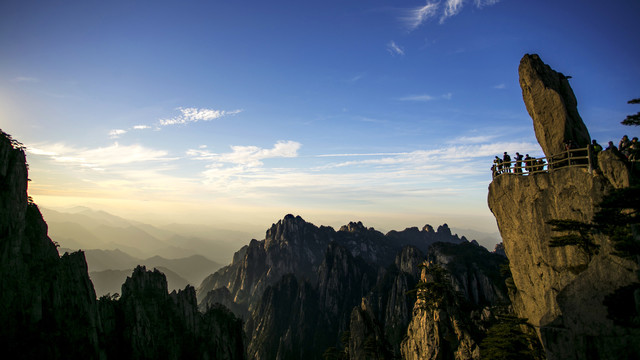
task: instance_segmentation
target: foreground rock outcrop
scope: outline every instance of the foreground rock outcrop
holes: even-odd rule
[[[156,359],[244,359],[244,337],[241,320],[237,319],[228,309],[219,305],[208,308],[203,314],[198,311],[194,287],[189,286],[177,292],[168,293],[166,276],[157,270],[147,271],[145,267],[139,265],[122,286],[122,296],[118,299],[103,296],[99,301],[99,307],[104,329],[104,338],[108,339],[105,351],[109,358]]]
[[[0,324],[0,346],[5,357],[12,358],[43,358],[98,359],[100,354],[98,337],[101,329],[97,311],[95,293],[88,276],[86,261],[82,252],[59,256],[55,245],[47,235],[47,227],[37,206],[29,201],[27,194],[27,170],[25,154],[19,144],[0,131]]]
[[[515,312],[535,326],[549,359],[615,359],[640,357],[640,332],[638,328],[620,326],[608,317],[608,309],[604,304],[605,298],[620,289],[638,282],[638,263],[614,256],[611,242],[603,236],[594,236],[593,241],[601,247],[598,254],[589,254],[576,246],[550,247],[551,236],[557,235],[546,222],[553,219],[565,219],[590,222],[599,203],[612,189],[627,186],[635,180],[628,167],[615,153],[606,151],[599,154],[597,164],[591,173],[587,167],[563,167],[549,172],[525,176],[513,174],[500,175],[489,186],[488,204],[498,223],[516,289],[512,297]],[[588,132],[577,114],[575,98],[566,79],[543,64],[537,55],[525,55],[520,66],[520,79],[524,100],[533,119],[536,135],[546,155],[556,153],[564,140],[572,139],[580,145],[588,143]]]
[[[59,256],[56,244],[47,236],[47,226],[38,208],[27,195],[28,174],[23,146],[0,130],[0,323],[0,345],[3,357],[9,359],[213,359],[245,359],[243,325],[230,311],[221,306],[211,306],[202,313],[198,311],[195,289],[189,286],[178,292],[168,293],[166,278],[161,272],[137,268],[122,287],[122,297],[106,296],[98,300],[88,274],[85,258],[81,251]]]

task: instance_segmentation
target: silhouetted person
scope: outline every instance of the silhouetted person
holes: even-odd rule
[[[631,144],[627,135],[624,135],[620,141],[618,146],[618,150],[627,158],[629,157],[630,153],[629,148]]]
[[[515,162],[516,160],[514,171],[516,173],[522,173],[522,164],[523,156],[517,152],[516,151],[515,158]]]
[[[511,157],[506,153],[508,152],[504,152],[503,157],[503,165],[505,172],[506,173],[510,173],[511,161]]]
[[[502,160],[497,156],[495,156],[494,163],[496,167],[497,173],[498,174],[500,174],[502,171]]]
[[[607,148],[605,150],[617,152],[618,150],[612,141],[609,141],[608,144]]]
[[[525,170],[529,173],[532,171],[531,166],[531,160],[532,158],[528,155],[530,154],[526,154],[524,158],[525,168]]]
[[[638,141],[638,137],[634,137],[631,141],[629,148],[630,156],[629,155],[629,160],[631,160],[635,161],[640,159],[640,144]]]
[[[541,171],[545,169],[544,168],[545,163],[544,159],[537,159],[536,163],[537,165],[537,171]]]
[[[590,161],[593,167],[597,167],[597,165],[598,153],[602,151],[603,149],[601,145],[597,143],[597,142],[594,138],[590,146],[591,151],[590,152]]]

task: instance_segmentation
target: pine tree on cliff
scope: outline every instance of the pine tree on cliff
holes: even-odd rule
[[[633,125],[637,126],[640,125],[640,112],[637,113],[633,115],[628,115],[625,120],[622,121],[621,124],[630,126]],[[636,98],[629,101],[627,102],[630,104],[640,104],[640,98]]]
[[[592,236],[594,232],[594,225],[574,220],[554,220],[556,219],[546,222],[553,227],[552,230],[558,232],[566,232],[566,234],[558,236],[553,236],[549,244],[550,247],[560,247],[570,245],[578,246],[590,259],[593,255],[598,253],[600,245],[596,244],[593,240]]]

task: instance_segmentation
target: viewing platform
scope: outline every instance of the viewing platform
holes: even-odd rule
[[[541,173],[550,172],[556,169],[568,167],[583,167],[588,168],[590,172],[594,167],[597,158],[597,154],[589,145],[588,147],[577,149],[571,149],[561,153],[549,157],[535,158],[503,162],[492,165],[492,177],[495,178],[503,174],[530,175]]]

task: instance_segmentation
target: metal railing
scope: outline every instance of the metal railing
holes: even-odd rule
[[[589,145],[585,148],[575,149],[570,149],[561,153],[547,157],[516,160],[494,164],[492,168],[493,178],[503,174],[529,175],[548,172],[561,168],[570,167],[587,167],[591,172],[594,162],[593,151]]]

